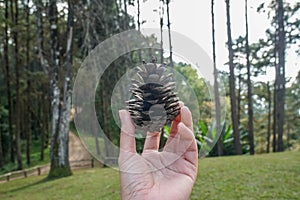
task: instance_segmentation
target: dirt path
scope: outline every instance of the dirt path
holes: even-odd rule
[[[81,141],[79,137],[70,132],[69,135],[69,158],[70,164],[72,169],[75,168],[86,166],[91,163],[92,157],[88,151],[86,149]]]

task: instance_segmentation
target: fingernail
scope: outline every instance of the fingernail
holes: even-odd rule
[[[180,101],[179,102],[179,106],[182,107],[184,106],[184,102]]]
[[[182,109],[184,109],[186,112],[188,110],[187,106],[183,106]]]
[[[134,125],[131,119],[129,112],[126,110],[119,110],[119,114],[121,126],[120,128],[121,128],[123,132],[128,134],[129,135],[134,135],[135,131],[134,132],[135,128]]]
[[[187,106],[183,106],[181,109],[182,114],[181,112],[181,114],[183,118],[188,117],[190,112],[188,107]]]

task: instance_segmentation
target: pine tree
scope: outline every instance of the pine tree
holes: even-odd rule
[[[217,143],[218,151],[218,155],[221,156],[223,155],[223,147],[221,131],[221,116],[220,103],[219,90],[218,75],[218,71],[216,65],[216,57],[215,38],[215,27],[214,8],[214,0],[211,0],[211,8],[212,26],[212,37],[213,55],[214,74],[214,92],[215,98],[216,126],[216,133],[219,134],[220,134]]]
[[[246,44],[246,51],[247,69],[247,78],[248,96],[247,94],[248,102],[248,131],[250,147],[250,154],[253,155],[254,155],[255,151],[254,146],[254,141],[253,114],[252,92],[251,76],[250,61],[250,53],[249,42],[248,19],[248,2],[249,1],[245,0],[245,13],[246,31],[246,38],[245,36]]]
[[[234,55],[232,47],[231,27],[230,16],[230,0],[226,0],[226,4],[227,22],[227,31],[228,41],[227,46],[228,44],[229,58],[230,77],[229,80],[230,93],[231,107],[231,117],[233,126],[234,144],[235,148],[235,152],[237,155],[242,154],[242,150],[240,141],[240,137],[238,124],[237,113],[236,101],[235,88],[235,80],[234,69],[234,65],[233,61]]]
[[[277,145],[278,151],[283,151],[283,137],[284,118],[285,108],[284,110],[285,102],[285,54],[286,42],[284,24],[284,16],[283,1],[281,0],[277,0],[278,7],[277,8],[278,30],[277,28],[278,34],[278,44],[277,48],[278,52],[278,70],[276,70],[276,83],[275,88],[277,95],[277,108],[276,112],[277,120],[277,128],[278,136]]]

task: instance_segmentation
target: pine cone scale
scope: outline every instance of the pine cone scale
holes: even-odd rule
[[[127,107],[135,124],[141,128],[150,131],[158,131],[165,124],[172,122],[180,112],[179,99],[175,90],[175,82],[172,81],[172,73],[165,75],[166,69],[164,65],[158,65],[154,62],[150,63],[145,63],[141,66],[137,68],[137,79],[133,79],[130,91],[133,95],[134,98],[127,101]]]

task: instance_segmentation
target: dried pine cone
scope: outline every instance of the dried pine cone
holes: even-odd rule
[[[149,131],[159,131],[164,125],[172,122],[180,112],[179,100],[175,92],[175,83],[172,78],[172,74],[166,74],[166,69],[164,65],[157,65],[154,58],[151,63],[143,63],[142,67],[137,67],[138,70],[137,75],[137,79],[132,80],[132,85],[130,90],[133,94],[133,99],[127,100],[128,109],[135,124],[139,127],[145,129]]]

